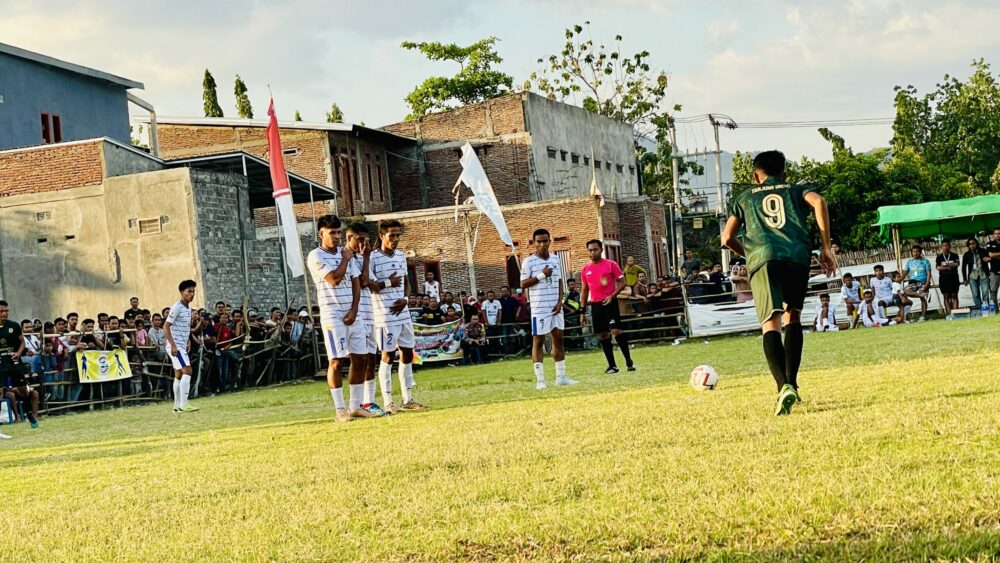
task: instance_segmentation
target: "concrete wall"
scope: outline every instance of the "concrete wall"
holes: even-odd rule
[[[607,198],[633,196],[639,193],[638,172],[635,168],[635,152],[631,126],[587,111],[575,106],[550,100],[536,94],[523,93],[528,132],[531,136],[534,166],[534,181],[538,188],[538,195],[533,194],[533,199],[550,199],[588,194],[592,177],[590,158],[592,148],[595,161],[601,161],[601,170],[597,172],[598,187]],[[549,156],[550,148],[555,150],[554,158]],[[578,162],[572,162],[575,154]]]
[[[73,310],[84,316],[93,316],[102,311],[119,314],[127,308],[129,296],[138,296],[143,307],[158,309],[173,303],[177,297],[177,284],[186,277],[201,282],[199,259],[192,235],[195,223],[191,182],[188,169],[173,169],[105,179],[101,184],[55,192],[20,195],[0,199],[0,263],[3,297],[11,303],[14,318],[37,317],[50,319]],[[160,232],[140,235],[137,224],[130,224],[130,220],[161,218]],[[195,304],[203,303],[200,295]]]
[[[59,114],[61,121],[62,141],[70,141],[106,136],[126,143],[130,142],[129,119],[125,88],[108,84],[67,71],[51,68],[23,59],[0,53],[0,93],[5,101],[0,106],[0,150],[43,144],[40,113]]]

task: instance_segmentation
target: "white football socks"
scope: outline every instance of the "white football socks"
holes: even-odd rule
[[[331,394],[336,409],[345,408],[344,396],[342,387],[338,388],[334,388],[330,389]]]
[[[538,382],[545,382],[544,364],[541,362],[537,362],[533,364],[533,368],[537,383]]]
[[[412,388],[410,384],[412,380],[412,364],[407,364],[399,363],[398,376],[401,388],[402,402],[404,405],[408,403],[412,400]],[[407,374],[409,370],[410,375]]]
[[[364,385],[363,400],[364,405],[370,404],[375,402],[376,390],[376,378],[365,381]]]
[[[180,387],[181,385],[180,380],[175,378],[173,381],[173,404],[174,408],[178,408],[181,406],[180,399]]]
[[[392,379],[391,375],[392,363],[379,362],[378,380],[381,386],[383,400],[386,405],[392,403]]]
[[[361,383],[359,384],[349,384],[350,390],[350,409],[352,412],[359,409],[362,403],[362,396],[364,392],[365,384]]]
[[[555,372],[557,378],[562,378],[566,377],[566,367],[565,360],[560,361],[555,361]]]
[[[187,406],[190,389],[191,381],[191,375],[183,374],[180,383],[180,407]]]

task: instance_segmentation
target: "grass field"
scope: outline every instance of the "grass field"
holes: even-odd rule
[[[1000,558],[1000,318],[807,335],[801,382],[804,401],[790,417],[773,417],[774,389],[755,336],[688,341],[680,345],[635,348],[639,372],[605,377],[600,352],[570,354],[568,366],[581,385],[535,392],[528,360],[508,361],[482,367],[424,369],[417,374],[419,398],[434,410],[348,424],[335,424],[325,383],[303,383],[198,400],[201,412],[177,416],[164,404],[43,419],[39,431],[20,425],[3,428],[15,438],[0,443],[0,530],[8,540],[0,559],[157,561],[186,559],[295,560],[527,559],[538,560],[782,559],[889,560]],[[716,392],[695,393],[686,383],[690,369],[701,362],[713,364],[723,377]]]

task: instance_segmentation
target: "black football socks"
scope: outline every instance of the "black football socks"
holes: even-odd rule
[[[763,344],[764,354],[773,377],[777,385],[778,392],[788,382],[786,376],[786,351],[783,345],[780,331],[770,331],[763,334]],[[801,349],[801,332],[800,333],[800,351]]]

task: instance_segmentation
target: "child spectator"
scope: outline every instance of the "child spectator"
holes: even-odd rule
[[[861,303],[860,290],[860,283],[855,282],[851,273],[848,272],[843,275],[843,284],[841,290],[841,296],[846,308],[851,329],[855,327],[857,316],[857,306]]]
[[[817,332],[830,332],[839,331],[839,327],[836,323],[834,307],[830,306],[830,298],[828,294],[822,294],[820,297],[820,304],[816,306],[816,316],[814,322]]]
[[[870,288],[866,288],[863,293],[864,300],[860,307],[861,311],[860,314],[863,324],[866,328],[877,327],[896,324],[894,320],[891,322],[883,316],[878,306],[874,301],[874,293]]]
[[[906,315],[908,315],[912,305],[912,301],[905,295],[905,288],[902,282],[902,274],[899,272],[895,272],[892,277],[893,281],[892,287],[893,293],[893,299],[892,304],[898,307],[898,311],[896,319],[898,323],[905,323]]]

